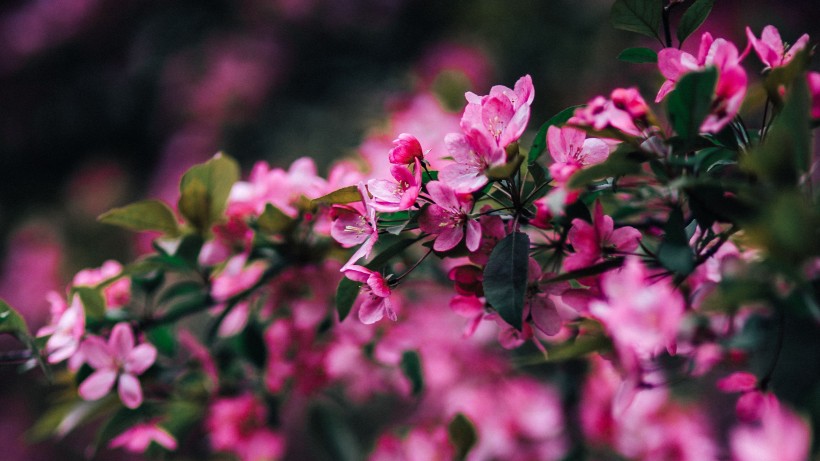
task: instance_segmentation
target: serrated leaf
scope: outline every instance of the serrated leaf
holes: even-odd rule
[[[621,61],[632,63],[657,63],[658,57],[656,52],[652,49],[641,47],[637,47],[633,48],[629,48],[624,50],[618,55],[617,59]]]
[[[79,296],[83,306],[86,317],[95,320],[102,320],[105,314],[106,308],[105,300],[101,292],[95,288],[83,286],[77,286],[72,289],[75,294]]]
[[[524,300],[527,287],[529,248],[529,237],[521,232],[513,232],[500,241],[495,247],[491,253],[483,274],[483,284],[485,296],[488,303],[494,307],[501,317],[509,324],[520,331],[522,326]]]
[[[226,155],[219,154],[202,164],[196,165],[188,170],[182,177],[180,185],[180,198],[178,204],[178,209],[191,225],[201,232],[209,231],[211,225],[222,220],[229,193],[233,185],[239,178],[239,167],[235,160]]]
[[[424,387],[424,383],[423,372],[420,357],[416,351],[404,351],[401,358],[400,367],[405,377],[407,377],[411,384],[411,391],[413,396],[417,396],[420,395]]]
[[[701,26],[711,12],[714,4],[714,0],[696,0],[686,11],[682,16],[676,33],[680,48],[684,42],[697,28]]]
[[[500,166],[494,167],[486,171],[486,176],[491,180],[507,179],[519,169],[524,160],[524,155],[517,155],[505,164]]]
[[[661,1],[657,0],[616,0],[612,7],[610,15],[610,20],[613,26],[617,29],[635,32],[652,38],[656,38],[660,39],[657,32],[661,23],[663,8]]]
[[[170,237],[175,237],[179,235],[179,229],[177,219],[172,210],[163,202],[156,200],[145,200],[107,211],[97,218],[100,223],[114,225],[135,231],[158,231]]]
[[[448,425],[448,437],[450,441],[456,449],[455,460],[460,461],[465,460],[473,446],[477,443],[478,437],[476,429],[470,420],[463,413],[457,413],[453,418]]]
[[[346,204],[361,201],[362,197],[357,186],[347,186],[315,199],[311,201],[311,208],[315,208],[321,205]]]
[[[553,116],[540,127],[534,139],[527,157],[528,163],[531,164],[544,152],[547,146],[547,139],[546,139],[548,128],[551,126],[559,126],[565,124],[573,115],[576,109],[583,107],[585,105],[574,105],[566,108]]]
[[[710,110],[718,75],[716,68],[709,68],[703,71],[688,73],[677,82],[675,90],[668,96],[668,103],[667,107],[670,121],[678,135],[685,139],[692,139],[698,136],[700,127]]]
[[[295,221],[278,208],[269,203],[267,203],[263,212],[257,219],[256,223],[258,228],[263,232],[269,234],[277,234],[289,229]]]

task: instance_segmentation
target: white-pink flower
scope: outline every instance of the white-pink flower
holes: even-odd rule
[[[513,89],[500,85],[493,86],[488,95],[479,96],[471,92],[465,94],[468,104],[465,108],[460,124],[463,132],[468,133],[472,130],[477,130],[490,137],[498,147],[503,148],[519,139],[526,128],[530,114],[530,106],[534,98],[534,90],[531,77],[526,75],[518,80]]]
[[[331,211],[331,218],[332,222],[330,232],[332,238],[338,242],[345,248],[361,245],[341,269],[342,271],[363,257],[368,257],[378,239],[378,232],[375,209],[372,205],[372,201],[364,183],[360,181],[358,188],[362,198],[362,202],[349,205],[334,205]]]
[[[172,451],[177,449],[177,441],[168,431],[160,427],[156,422],[138,423],[128,429],[110,441],[109,447],[114,448],[122,447],[127,451],[134,453],[144,453],[152,442]]]
[[[372,324],[382,319],[385,315],[391,320],[396,321],[397,317],[389,298],[392,293],[386,281],[379,273],[358,265],[350,265],[342,271],[346,277],[351,280],[362,283],[361,293],[364,299],[359,307],[359,311],[358,315],[361,322],[365,324]]]
[[[155,361],[157,354],[156,348],[148,342],[135,346],[135,341],[131,327],[128,323],[122,322],[115,325],[107,342],[97,336],[90,336],[82,344],[81,349],[87,363],[96,370],[79,386],[78,393],[84,400],[96,400],[106,396],[117,381],[118,393],[123,404],[127,407],[133,409],[139,407],[143,400],[142,388],[137,377],[146,371]]]
[[[55,293],[51,292],[47,295],[52,305],[52,324],[42,328],[37,332],[38,337],[51,335],[45,346],[45,351],[48,357],[48,362],[53,364],[58,363],[75,356],[79,349],[82,338],[85,333],[85,315],[83,306],[79,296],[75,295],[72,299],[71,305],[67,307],[61,297]]]
[[[472,128],[464,134],[460,133],[450,133],[445,138],[445,144],[455,163],[448,164],[439,171],[439,180],[460,193],[469,193],[481,189],[488,181],[486,171],[493,167],[504,165],[506,161],[506,154],[504,150],[493,143],[488,136]]]
[[[550,126],[547,133],[548,148],[554,163],[549,166],[550,174],[555,181],[562,184],[567,182],[572,174],[585,166],[599,163],[605,160],[609,155],[609,146],[602,140],[595,138],[586,138],[586,132],[575,128]]]
[[[394,212],[410,209],[416,202],[422,185],[421,172],[422,168],[420,160],[415,158],[415,172],[411,172],[404,164],[395,164],[391,166],[391,173],[395,181],[371,179],[367,185],[367,189],[372,196],[371,204],[373,209],[380,212]]]

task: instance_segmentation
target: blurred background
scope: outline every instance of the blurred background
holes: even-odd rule
[[[149,197],[176,203],[178,178],[189,167],[223,150],[238,159],[246,171],[259,159],[284,167],[300,156],[314,157],[323,172],[331,162],[353,155],[386,155],[391,140],[401,131],[416,134],[428,148],[456,129],[467,89],[484,95],[494,83],[510,86],[523,74],[532,75],[536,90],[531,130],[558,111],[620,86],[639,86],[651,101],[662,79],[653,64],[622,64],[615,59],[622,49],[638,45],[659,49],[659,43],[609,27],[610,0],[552,0],[530,1],[472,0],[123,0],[7,0],[0,4],[0,296],[25,314],[33,332],[48,319],[47,291],[61,291],[75,272],[113,258],[128,262],[146,244],[129,234],[95,222],[96,216],[112,207]],[[807,31],[815,45],[820,37],[820,13],[815,0],[792,0],[785,5],[777,0],[719,0],[707,24],[688,41],[685,49],[695,48],[704,29],[745,47],[745,25],[757,33],[772,22],[788,42]],[[33,448],[21,443],[20,437],[47,401],[32,379],[18,378],[14,366],[0,366],[0,444],[8,461],[82,457],[84,434]],[[14,341],[4,338],[3,350],[16,348]],[[760,69],[755,60],[746,69]]]

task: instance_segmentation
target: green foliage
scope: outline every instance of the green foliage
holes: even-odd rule
[[[450,441],[454,446],[456,450],[454,460],[459,461],[465,460],[469,452],[478,440],[478,435],[475,427],[468,417],[461,413],[457,413],[453,418],[448,425],[448,437]]]
[[[239,178],[239,167],[235,160],[226,155],[218,154],[215,157],[202,164],[194,166],[183,175],[180,185],[180,198],[178,204],[179,211],[195,229],[202,233],[206,233],[213,224],[222,220],[228,196],[233,185]]]
[[[136,231],[158,231],[169,237],[177,237],[180,233],[177,219],[172,210],[163,202],[156,200],[144,200],[119,208],[115,208],[99,216],[98,221]]]
[[[361,201],[362,199],[361,194],[357,186],[347,186],[310,201],[312,209],[322,205],[345,204]]]
[[[714,0],[696,0],[686,11],[682,16],[676,32],[677,38],[679,42],[679,47],[683,45],[684,41],[704,22],[710,13],[714,4]]]
[[[640,165],[648,159],[646,154],[638,151],[633,147],[629,145],[624,145],[609,156],[604,162],[590,166],[573,174],[568,183],[568,187],[573,188],[578,188],[583,187],[595,181],[607,178],[621,176],[639,174],[642,170]]]
[[[658,249],[657,254],[658,259],[662,266],[676,274],[683,276],[690,274],[695,269],[695,256],[693,251],[689,244],[689,240],[685,231],[685,225],[683,215],[680,208],[675,208],[670,212],[667,223],[664,228],[664,237]]]
[[[8,304],[4,300],[0,299],[0,334],[10,334],[22,339],[25,338],[30,338],[29,330],[24,318],[14,309]]]
[[[327,406],[316,406],[309,413],[309,426],[318,447],[325,456],[321,459],[329,459],[341,461],[356,461],[364,458],[360,444],[350,426],[340,414]]]
[[[613,26],[617,29],[635,32],[653,38],[660,40],[658,30],[661,23],[663,8],[661,1],[657,0],[616,0],[612,7],[610,14],[610,20]]]
[[[492,251],[484,271],[483,286],[487,302],[494,307],[505,321],[518,330],[522,328],[524,298],[526,293],[527,285],[529,249],[530,240],[526,233],[519,232],[513,232],[500,241]]]
[[[75,294],[79,296],[83,306],[86,318],[99,321],[103,319],[105,315],[106,309],[105,299],[99,289],[91,287],[79,286],[72,289]]]
[[[400,367],[403,373],[408,379],[412,385],[411,390],[413,396],[419,396],[422,392],[424,388],[424,381],[422,365],[419,354],[415,351],[404,351],[401,356]]]
[[[524,155],[517,154],[505,164],[490,169],[486,172],[486,176],[491,180],[497,180],[509,178],[511,176],[520,168],[524,160]]]
[[[634,48],[629,48],[624,50],[618,55],[617,59],[625,62],[634,63],[657,63],[658,56],[654,50],[642,47],[636,47]]]
[[[256,222],[257,228],[264,233],[269,234],[277,234],[283,232],[292,227],[295,220],[270,203],[267,203],[263,212],[257,219]]]
[[[677,82],[675,90],[668,95],[668,110],[669,118],[676,132],[684,139],[692,139],[698,136],[700,127],[710,110],[718,75],[716,68],[709,68],[703,71],[688,73]]]

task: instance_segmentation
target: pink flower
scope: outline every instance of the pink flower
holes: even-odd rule
[[[370,180],[367,185],[367,189],[372,196],[371,206],[374,210],[382,212],[393,212],[410,209],[416,202],[422,185],[421,174],[422,169],[420,160],[416,157],[414,174],[404,165],[393,165],[390,171],[396,181],[384,180]]]
[[[681,294],[665,279],[651,279],[645,267],[637,257],[628,257],[624,266],[620,270],[606,273],[602,276],[601,289],[607,301],[592,301],[589,306],[590,313],[602,323],[612,337],[622,356],[628,359],[632,356],[641,359],[654,357],[665,348],[674,354],[676,337],[684,312],[685,305]]]
[[[588,126],[600,131],[610,127],[629,135],[634,136],[642,136],[642,129],[637,125],[646,125],[649,108],[636,88],[617,88],[611,92],[609,99],[598,96],[589,101],[586,106],[576,109],[572,118],[568,121],[568,125]]]
[[[616,252],[627,253],[635,250],[638,246],[641,236],[640,232],[636,229],[628,226],[614,229],[614,223],[611,217],[604,215],[600,202],[596,202],[592,224],[577,218],[572,220],[572,227],[569,232],[568,237],[569,242],[575,251],[564,259],[563,267],[565,271],[571,271],[588,267],[601,261],[606,254]]]
[[[177,446],[177,441],[171,434],[161,427],[155,422],[151,423],[140,423],[133,426],[111,440],[108,447],[115,448],[122,447],[126,450],[133,453],[144,453],[153,441],[163,447],[169,450],[176,450]]]
[[[244,253],[234,256],[228,260],[223,271],[213,278],[211,293],[215,300],[222,302],[250,288],[260,280],[267,267],[267,263],[258,260],[246,265],[248,254]]]
[[[757,379],[755,375],[747,372],[736,372],[718,381],[717,388],[723,392],[744,392],[756,389],[757,385]]]
[[[774,395],[768,394],[763,403],[759,423],[753,425],[749,424],[744,424],[733,429],[730,435],[730,443],[734,461],[767,461],[771,460],[786,461],[805,461],[808,456],[812,440],[810,428],[804,420],[780,404]]]
[[[816,72],[808,72],[807,77],[808,81],[808,85],[812,100],[811,113],[812,118],[820,118],[820,73]]]
[[[38,337],[51,335],[46,343],[45,348],[49,363],[55,364],[74,357],[80,348],[80,343],[85,332],[85,312],[79,296],[75,295],[72,299],[71,305],[67,307],[61,297],[53,292],[48,294],[52,307],[52,324],[42,328],[37,332]]]
[[[786,50],[786,48],[777,28],[768,24],[763,30],[760,39],[757,39],[749,27],[746,28],[746,34],[750,44],[754,49],[756,53],[765,65],[767,69],[784,66],[792,60],[797,52],[805,48],[809,40],[809,34],[804,34]]]
[[[134,409],[141,405],[143,398],[142,390],[137,376],[143,373],[154,363],[157,353],[156,347],[148,343],[143,343],[135,347],[134,335],[131,328],[125,321],[115,325],[107,344],[101,337],[91,336],[82,343],[82,352],[89,365],[96,370],[78,387],[79,395],[86,400],[97,400],[107,394],[118,380],[118,392],[121,400],[126,407]]]
[[[440,252],[451,250],[458,244],[466,234],[466,244],[468,251],[475,252],[479,247],[481,239],[481,227],[479,223],[468,217],[473,205],[472,198],[468,195],[458,194],[448,185],[440,181],[432,181],[427,184],[427,189],[434,203],[425,208],[419,219],[419,225],[423,232],[437,235],[433,249]]]
[[[362,323],[367,324],[372,324],[380,320],[386,315],[390,320],[397,321],[397,316],[393,309],[389,298],[391,291],[386,281],[379,273],[358,265],[350,265],[342,271],[347,278],[363,284],[360,293],[365,297],[359,308],[359,318]]]
[[[469,193],[481,189],[488,181],[486,171],[493,167],[504,165],[506,161],[506,154],[503,149],[493,144],[489,138],[476,130],[469,130],[467,134],[451,133],[445,137],[445,144],[455,163],[448,164],[439,171],[439,179],[459,193]]]
[[[388,153],[390,163],[399,165],[412,164],[417,160],[423,160],[424,158],[421,145],[418,139],[413,135],[406,133],[401,133],[393,142],[394,147]]]
[[[493,86],[489,94],[485,96],[479,96],[471,92],[465,94],[468,104],[465,108],[460,124],[463,132],[467,133],[476,130],[494,141],[495,145],[503,149],[508,145],[518,140],[526,128],[530,113],[530,106],[534,98],[534,90],[531,77],[526,74],[516,82],[514,89],[499,85]]]
[[[123,267],[119,262],[113,260],[109,260],[104,262],[100,268],[92,269],[84,269],[78,272],[73,278],[72,285],[77,286],[84,286],[95,287],[99,285],[103,282],[118,276],[122,273]],[[125,306],[130,302],[131,296],[131,280],[127,277],[122,277],[104,287],[102,291],[107,307],[112,308],[117,308]]]
[[[368,257],[378,238],[378,230],[376,222],[376,210],[372,207],[372,202],[363,182],[360,182],[358,186],[363,202],[350,205],[334,205],[331,211],[331,236],[345,248],[361,245],[341,269],[342,271],[363,257]]]
[[[559,183],[566,183],[572,174],[585,166],[599,163],[605,160],[609,154],[609,146],[600,139],[592,138],[587,139],[584,131],[570,127],[559,128],[555,126],[550,126],[547,132],[548,148],[554,162],[549,168],[552,178]]]

